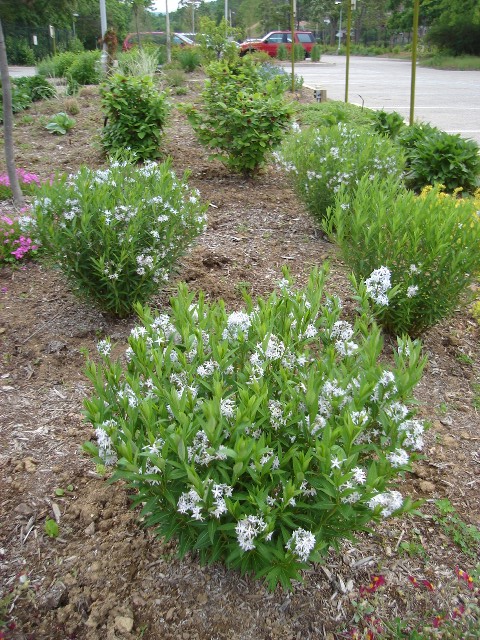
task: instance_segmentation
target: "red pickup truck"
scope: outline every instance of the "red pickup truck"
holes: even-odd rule
[[[291,31],[272,31],[261,39],[255,40],[250,40],[240,43],[240,56],[257,51],[263,51],[272,57],[276,57],[279,45],[284,44],[288,51],[291,49],[292,35]],[[305,57],[309,57],[311,50],[315,43],[315,39],[313,33],[308,31],[295,31],[295,43],[301,45],[305,51]]]

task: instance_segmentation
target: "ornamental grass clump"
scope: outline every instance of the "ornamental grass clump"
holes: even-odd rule
[[[84,167],[76,175],[59,177],[51,184],[44,184],[33,204],[30,218],[24,221],[52,261],[57,262],[75,289],[95,302],[100,308],[120,316],[131,314],[136,302],[146,302],[166,281],[179,258],[204,228],[206,207],[200,201],[198,190],[189,190],[186,182],[187,174],[180,180],[174,175],[169,162],[159,166],[152,162],[140,167],[126,161],[116,161],[107,169],[94,171]]]
[[[109,339],[98,342],[102,363],[88,362],[88,375],[96,391],[85,404],[87,419],[96,430],[96,442],[84,446],[101,464],[115,467],[114,479],[122,478],[135,490],[134,505],[141,505],[144,523],[166,539],[177,538],[180,556],[190,551],[198,552],[201,562],[223,561],[227,566],[266,580],[272,590],[278,584],[289,588],[311,561],[318,561],[328,548],[374,522],[408,510],[412,503],[395,488],[395,480],[422,447],[423,424],[415,419],[410,392],[420,379],[424,362],[420,344],[401,339],[390,368],[379,363],[383,345],[378,327],[372,322],[364,289],[361,308],[353,324],[341,318],[341,301],[324,293],[325,272],[313,271],[305,288],[295,290],[287,272],[271,297],[254,302],[246,296],[246,308],[228,313],[222,302],[208,304],[200,293],[198,301],[181,285],[168,313],[153,315],[147,308],[137,307],[141,323],[132,330],[124,362],[111,360]]]
[[[335,126],[304,130],[293,134],[286,140],[277,159],[279,163],[291,176],[295,189],[315,219],[320,223],[327,215],[327,208],[334,204],[335,195],[343,185],[349,193],[353,193],[361,177],[365,175],[372,179],[375,175],[384,177],[391,175],[400,179],[404,166],[404,160],[401,151],[389,140],[383,136],[373,133],[371,129],[339,123]]]
[[[251,175],[265,164],[268,153],[280,143],[289,127],[292,114],[292,106],[286,102],[283,96],[284,88],[282,78],[277,75],[268,79],[264,79],[262,66],[245,58],[230,64],[221,62],[211,64],[208,68],[209,79],[202,95],[204,105],[200,110],[192,105],[185,105],[184,110],[194,129],[200,143],[212,150],[211,157],[219,159],[232,171]]]
[[[365,176],[352,197],[343,186],[331,214],[331,218],[325,229],[339,245],[345,263],[358,279],[367,280],[378,320],[386,330],[395,335],[407,333],[413,338],[452,313],[457,307],[480,271],[480,222],[474,210],[473,201],[459,207],[456,198],[443,196],[439,186],[426,191],[419,197],[391,178],[384,179]]]
[[[168,106],[165,92],[158,92],[151,77],[147,76],[128,77],[117,74],[111,78],[101,89],[101,102],[106,121],[102,134],[102,145],[108,153],[121,153],[126,149],[130,150],[141,160],[158,158],[161,154],[159,147],[168,115]]]

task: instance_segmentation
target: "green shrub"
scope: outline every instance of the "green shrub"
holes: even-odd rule
[[[262,78],[259,66],[244,58],[235,64],[214,63],[208,68],[209,78],[202,96],[204,104],[202,111],[188,105],[184,108],[200,142],[212,150],[212,156],[225,163],[232,171],[251,174],[266,162],[267,153],[279,144],[290,122],[293,107],[284,101],[282,80],[275,77],[267,81]]]
[[[45,127],[50,133],[58,135],[65,135],[68,131],[74,127],[76,123],[75,119],[71,118],[68,114],[64,112],[60,112],[51,117],[49,121]]]
[[[67,75],[68,83],[74,85],[83,85],[98,84],[100,81],[101,72],[100,67],[100,51],[86,51],[80,54],[75,54],[75,60],[68,69]]]
[[[77,54],[73,52],[67,51],[45,59],[40,62],[37,67],[38,74],[40,75],[52,77],[66,77],[69,70],[77,58]]]
[[[31,101],[33,102],[45,99],[49,99],[56,96],[56,88],[43,76],[38,75],[34,76],[18,78],[14,80],[14,84],[21,90],[29,94]]]
[[[364,109],[352,104],[336,101],[328,101],[328,102],[299,105],[297,108],[297,116],[302,125],[319,127],[330,126],[340,123],[345,123],[354,125],[371,125],[374,118],[374,111],[368,109]]]
[[[218,26],[215,21],[206,16],[200,17],[200,28],[196,38],[203,66],[221,59],[226,62],[234,62],[238,57],[238,46],[235,40],[239,38],[241,33],[238,29],[231,27],[223,17]]]
[[[127,77],[116,74],[102,87],[101,94],[102,108],[107,119],[107,123],[102,132],[102,144],[108,152],[121,152],[127,148],[131,149],[139,159],[155,158],[160,155],[159,146],[168,113],[167,103],[165,94],[157,91],[151,78],[147,76],[139,77]]]
[[[5,42],[9,64],[14,65],[28,65],[30,66],[35,65],[35,55],[26,38],[18,37],[14,37],[6,36]]]
[[[286,47],[283,43],[278,46],[277,50],[277,54],[276,56],[278,60],[283,61],[287,60],[289,57],[289,52]]]
[[[176,55],[176,59],[179,63],[184,72],[190,73],[196,70],[200,66],[201,62],[200,54],[198,48],[191,48],[187,47],[180,50]]]
[[[414,139],[413,145],[406,148],[407,166],[406,184],[412,188],[419,191],[426,185],[441,184],[445,185],[447,191],[451,192],[460,187],[469,192],[473,192],[479,183],[480,169],[480,159],[478,143],[473,140],[467,140],[456,134],[451,134],[431,128],[425,127],[420,131],[425,135],[420,135]],[[400,142],[405,148],[405,136]]]
[[[305,60],[306,56],[306,52],[302,45],[295,42],[294,47],[294,57],[295,61],[301,61]],[[291,52],[289,52],[289,56],[291,59]]]
[[[167,280],[172,268],[196,236],[203,230],[206,207],[199,202],[198,192],[189,192],[186,183],[186,175],[182,181],[176,178],[169,163],[158,165],[152,162],[138,168],[128,162],[114,162],[109,169],[94,171],[84,167],[73,177],[59,177],[51,184],[44,184],[33,204],[30,225],[32,236],[39,241],[47,255],[60,266],[74,288],[107,311],[123,316],[130,314],[137,302],[144,303]]]
[[[13,113],[18,113],[30,107],[32,102],[32,99],[29,91],[21,86],[17,86],[15,82],[11,82],[12,103],[12,107]],[[3,122],[3,95],[2,86],[0,80],[0,122]]]
[[[363,127],[354,127],[340,124],[335,126],[305,131],[291,135],[282,147],[281,154],[276,157],[280,163],[290,174],[296,191],[306,205],[310,213],[320,222],[327,214],[328,207],[332,205],[336,194],[343,184],[351,193],[355,190],[357,183],[364,174],[371,177],[375,175],[384,176],[391,175],[400,178],[404,167],[404,161],[400,152],[393,142]]]
[[[343,186],[340,191],[327,229],[331,235],[335,227],[334,238],[340,247],[344,261],[358,279],[370,279],[373,299],[377,301],[378,318],[385,329],[395,335],[406,333],[416,336],[454,311],[461,298],[480,270],[480,223],[467,207],[457,207],[454,198],[439,197],[438,188],[418,197],[392,178],[364,176],[352,197]],[[389,287],[394,295],[387,301]]]
[[[295,292],[287,273],[280,290],[254,304],[247,298],[247,309],[227,315],[223,302],[207,304],[201,295],[197,303],[183,285],[171,303],[170,313],[153,317],[148,309],[137,308],[142,323],[130,332],[126,371],[109,357],[109,340],[100,342],[97,349],[104,356],[102,365],[88,364],[88,375],[96,391],[85,404],[87,420],[96,428],[97,444],[84,445],[103,464],[116,465],[115,479],[124,478],[135,491],[134,502],[143,507],[144,524],[166,539],[177,538],[180,555],[196,550],[202,563],[223,560],[227,566],[266,580],[272,590],[278,584],[290,589],[292,580],[302,579],[299,572],[356,531],[365,529],[368,524],[408,510],[412,504],[393,488],[397,473],[409,467],[410,456],[422,446],[423,423],[414,419],[410,408],[411,392],[421,375],[420,345],[400,340],[393,371],[379,364],[382,340],[364,305],[353,326],[340,318],[340,301],[323,293],[324,275],[313,270],[307,286]]]
[[[459,16],[455,22],[451,24],[444,24],[440,23],[434,24],[429,28],[426,37],[428,43],[432,44],[453,55],[461,55],[465,54],[479,56],[480,54],[480,24],[475,24],[465,16]]]
[[[314,44],[311,50],[310,57],[313,63],[314,62],[319,62],[321,58],[321,53],[322,49],[320,45],[318,44]]]
[[[402,132],[405,127],[404,118],[399,113],[395,112],[390,113],[383,110],[374,111],[373,124],[374,129],[377,133],[384,134],[391,138],[395,138]]]

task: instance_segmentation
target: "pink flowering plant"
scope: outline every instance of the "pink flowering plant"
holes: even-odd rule
[[[18,179],[21,189],[24,194],[32,194],[40,184],[40,178],[35,174],[27,171],[24,169],[20,168],[16,170]],[[10,184],[10,180],[6,172],[5,173],[0,174],[0,200],[6,200],[12,198],[12,192]]]
[[[31,238],[24,234],[18,218],[7,215],[0,212],[0,264],[4,262],[15,263],[23,259],[28,253],[28,257],[32,257],[38,248],[38,245],[33,242]]]
[[[338,243],[343,259],[358,280],[364,280],[378,320],[386,330],[395,335],[406,333],[414,337],[452,313],[468,292],[480,272],[480,224],[473,219],[470,207],[458,207],[454,198],[439,198],[440,186],[419,197],[406,189],[392,176],[388,178],[363,176],[354,195],[345,187],[341,187],[329,220],[323,227],[333,240]]]
[[[50,184],[44,184],[32,206],[31,216],[22,220],[35,238],[39,239],[48,258],[59,264],[75,290],[92,300],[100,307],[119,316],[125,316],[132,312],[137,301],[143,303],[167,281],[172,268],[205,226],[206,205],[201,203],[198,191],[189,189],[186,181],[187,175],[178,180],[169,163],[159,165],[150,161],[139,167],[127,160],[113,162],[109,168],[98,170],[83,168],[75,175],[59,177]]]
[[[96,391],[85,403],[86,419],[95,427],[96,441],[84,445],[100,464],[113,466],[115,479],[123,479],[135,490],[134,505],[141,505],[145,524],[154,527],[159,536],[178,539],[178,553],[197,552],[201,562],[223,561],[227,566],[265,579],[272,590],[279,584],[288,589],[306,568],[342,538],[352,538],[355,531],[367,529],[368,524],[412,509],[412,502],[395,488],[395,478],[404,471],[422,448],[424,425],[415,418],[411,395],[425,364],[419,343],[400,339],[391,369],[379,362],[383,346],[379,329],[371,319],[366,294],[353,324],[341,318],[341,302],[324,291],[326,272],[313,271],[305,288],[295,289],[287,271],[277,291],[255,303],[246,295],[244,309],[228,313],[222,301],[208,304],[200,293],[198,300],[181,284],[168,312],[155,315],[148,309],[137,306],[140,323],[132,329],[124,361],[111,359],[109,339],[98,342],[101,364],[90,361],[86,372]]]

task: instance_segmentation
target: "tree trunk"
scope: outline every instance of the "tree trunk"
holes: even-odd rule
[[[5,155],[7,170],[15,206],[21,208],[24,204],[24,199],[20,187],[16,171],[13,137],[13,122],[12,99],[11,85],[8,70],[8,64],[4,37],[2,23],[0,18],[0,75],[2,83],[3,99],[4,147],[5,145]]]

